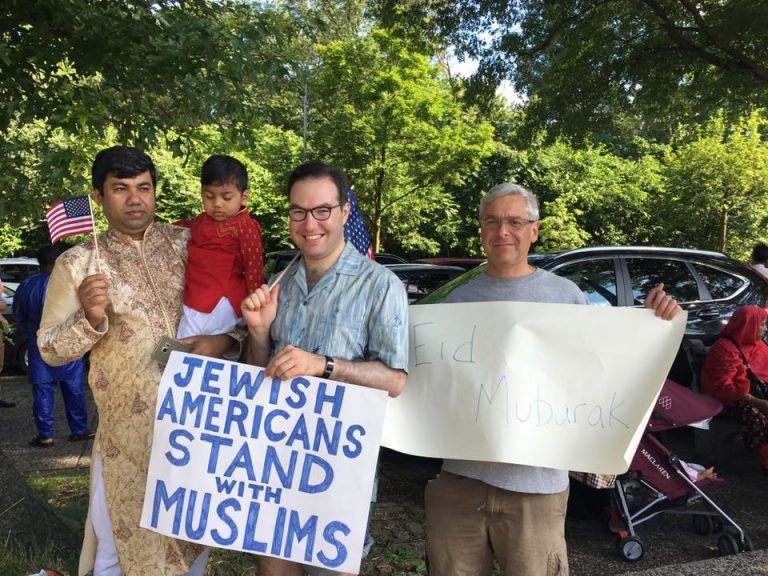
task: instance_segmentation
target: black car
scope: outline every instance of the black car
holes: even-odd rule
[[[463,274],[466,269],[456,266],[444,266],[429,264],[421,264],[408,263],[404,264],[395,264],[386,266],[400,278],[405,288],[410,303],[426,296],[453,279]]]
[[[470,270],[483,263],[486,260],[482,258],[466,257],[430,257],[428,258],[422,258],[413,260],[412,263],[428,264],[454,266],[460,267],[466,270]]]
[[[529,255],[529,262],[533,265],[551,271],[576,283],[586,295],[591,305],[604,306],[641,306],[651,288],[663,282],[665,291],[677,300],[688,313],[687,324],[684,337],[684,348],[690,348],[690,341],[700,341],[706,347],[714,341],[737,307],[751,304],[765,307],[768,296],[768,280],[748,266],[719,252],[671,248],[610,246],[578,249],[555,253]],[[453,288],[485,270],[485,265],[480,265],[422,301],[426,303],[438,301]],[[676,360],[671,373],[672,378],[684,384],[691,384],[692,376],[685,355],[681,353]]]

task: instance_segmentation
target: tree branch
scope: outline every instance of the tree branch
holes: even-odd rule
[[[617,0],[601,0],[590,5],[585,9],[572,15],[562,19],[561,21],[554,24],[547,35],[539,44],[534,46],[529,50],[520,51],[520,54],[524,56],[532,56],[546,50],[554,41],[563,29],[568,25],[582,19],[588,14],[600,6],[614,2]]]
[[[656,0],[640,0],[651,9],[661,21],[667,32],[669,38],[680,46],[693,52],[705,61],[719,68],[726,70],[741,70],[749,72],[756,79],[768,82],[768,69],[749,57],[744,53],[733,48],[722,42],[705,21],[703,17],[694,4],[689,0],[678,0],[685,10],[694,20],[698,26],[696,30],[709,40],[712,46],[728,56],[727,58],[714,53],[701,44],[695,42],[682,33],[682,29],[676,25],[668,11]]]

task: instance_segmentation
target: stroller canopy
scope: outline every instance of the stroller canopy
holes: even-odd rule
[[[662,388],[648,424],[648,429],[652,431],[661,431],[688,425],[711,418],[721,412],[723,407],[719,401],[708,395],[695,392],[667,378]]]

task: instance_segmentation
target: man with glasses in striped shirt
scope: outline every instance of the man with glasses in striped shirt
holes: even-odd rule
[[[350,187],[346,175],[339,168],[318,162],[307,162],[296,168],[289,177],[287,186],[290,205],[288,212],[291,238],[299,249],[301,257],[273,287],[261,286],[242,302],[243,317],[248,325],[248,362],[265,367],[266,375],[286,381],[302,374],[386,390],[392,398],[398,396],[406,382],[408,354],[407,298],[401,282],[393,272],[360,254],[352,244],[344,240],[344,226],[350,211],[347,193]],[[300,576],[304,570],[317,575],[317,569],[277,558],[261,557],[259,567],[260,576]],[[367,536],[365,555],[372,542]]]

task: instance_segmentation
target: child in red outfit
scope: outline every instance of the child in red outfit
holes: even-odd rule
[[[264,283],[263,270],[263,249],[260,224],[250,216],[246,207],[249,195],[247,170],[243,164],[234,158],[224,155],[214,155],[207,159],[201,169],[201,193],[204,211],[193,220],[176,223],[191,229],[191,237],[188,243],[188,259],[185,272],[184,311],[176,337],[180,339],[195,335],[211,335],[229,333],[241,320],[240,303],[246,296]]]

